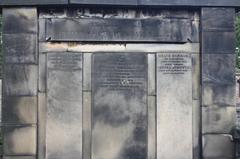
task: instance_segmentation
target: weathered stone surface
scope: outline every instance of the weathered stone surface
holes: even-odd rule
[[[2,0],[1,2],[0,0],[0,5],[43,5],[56,4],[54,5],[61,4],[59,5],[66,4],[73,4],[94,5],[110,5],[131,6],[178,6],[197,7],[201,6],[210,7],[214,7],[218,6],[223,7],[221,6],[234,7],[238,7],[240,6],[240,2],[237,0],[200,0],[202,1],[196,0],[184,0],[186,1],[178,0],[170,0],[172,1],[164,0],[138,0],[140,1],[135,0],[131,0],[129,1],[125,0],[121,1],[109,0],[102,0],[104,1],[96,0],[89,0],[91,1],[83,0],[70,0],[70,2],[67,0],[50,0],[52,1],[46,0],[20,0],[22,1],[14,0]]]
[[[45,159],[46,140],[46,112],[47,114],[46,105],[46,94],[44,93],[38,93],[38,154],[38,159]]]
[[[203,30],[206,31],[218,31],[216,30],[223,31],[234,31],[235,12],[235,9],[233,8],[202,8],[202,9],[201,13]]]
[[[156,96],[148,96],[148,155],[147,159],[156,159]]]
[[[200,54],[192,54],[192,80],[193,81],[192,84],[192,89],[193,99],[196,100],[200,99]]]
[[[148,95],[156,95],[156,54],[148,54]]]
[[[218,107],[211,106],[207,107],[202,107],[202,132],[205,133],[215,133],[230,134],[231,130],[234,128],[236,119],[236,108],[234,107]]]
[[[136,0],[120,0],[122,1],[114,0],[70,0],[70,4],[94,4],[109,5],[137,5],[138,3],[138,1]]]
[[[4,123],[15,124],[36,124],[37,120],[37,97],[16,97],[4,96],[3,101],[3,110],[2,119]]]
[[[3,159],[36,159],[36,157],[34,156],[3,156]]]
[[[90,53],[84,53],[83,56],[84,57],[83,64],[84,68],[83,66],[83,90],[86,91],[91,91],[91,70],[92,58],[92,54]]]
[[[234,151],[234,144],[231,140],[231,139],[230,135],[204,135],[203,138],[203,159],[233,159]]]
[[[202,56],[202,82],[207,83],[212,83],[218,85],[222,85],[235,84],[235,55],[233,54],[204,54],[204,56]]]
[[[38,69],[39,69],[38,73],[39,77],[38,84],[38,91],[41,92],[46,92],[46,88],[47,82],[46,83],[47,69],[47,61],[46,63],[47,58],[46,54],[40,53],[39,54],[39,65]]]
[[[204,6],[208,7],[213,6],[239,6],[240,4],[240,2],[237,0],[200,0],[202,1],[198,0],[170,0],[172,1],[166,0],[139,0],[138,3],[139,5],[148,6],[189,6]]]
[[[3,128],[3,135],[4,137],[3,141],[4,147],[3,153],[4,151],[4,155],[35,155],[36,153],[36,146],[37,148],[36,141],[36,127],[32,126],[9,126]]]
[[[194,155],[193,159],[202,159],[200,158],[201,154],[200,155],[201,151],[200,140],[201,136],[200,138],[201,130],[200,132],[201,124],[202,124],[201,121],[201,111],[200,100],[193,100],[193,157]]]
[[[65,19],[55,18],[47,21],[46,32],[46,39],[49,39],[49,41],[133,41],[156,42],[186,42],[190,39],[191,40],[191,19],[113,19],[107,18],[103,19],[97,18],[93,19]]]
[[[14,64],[21,63],[33,64],[37,63],[37,35],[33,34],[3,34],[3,47],[4,57],[5,63],[16,63]]]
[[[39,26],[38,29],[39,27],[38,36],[39,34],[38,38],[39,36],[39,41],[42,42],[46,41],[46,19],[39,18],[38,21],[39,21],[38,25]]]
[[[86,159],[91,159],[91,92],[83,92],[83,146],[83,158]]]
[[[56,52],[67,52],[68,50],[68,45],[67,43],[53,43],[49,42],[43,43],[45,42],[40,42],[39,45],[39,52],[41,53]],[[70,51],[75,52],[75,50],[69,50]]]
[[[192,131],[188,131],[193,129],[193,118],[192,111],[193,113],[192,88],[192,62],[191,55],[186,53],[158,53],[157,56],[157,121],[157,158],[180,159],[192,159],[193,153],[193,136]],[[172,152],[174,147],[174,153]],[[180,143],[182,144],[175,144]]]
[[[5,6],[11,5],[9,6],[14,5],[12,6],[19,5],[19,6],[26,5],[43,5],[56,4],[54,5],[59,4],[68,4],[68,0],[20,0],[22,1],[16,0],[1,0],[0,5],[7,5]]]
[[[35,65],[6,65],[4,66],[3,91],[4,95],[20,95],[25,96],[23,95],[29,96],[33,96],[37,95],[37,82],[38,76],[37,78],[38,73],[37,66]]]
[[[46,129],[46,159],[78,159],[82,157],[82,54],[72,53],[48,53],[47,56],[47,106]]]
[[[202,50],[203,54],[235,54],[235,33],[234,31],[230,32],[225,32],[219,31],[221,32],[203,32],[202,35]]]
[[[229,85],[220,85],[212,83],[203,83],[202,86],[202,104],[203,106],[207,106],[216,105],[220,107],[230,106],[234,106],[235,104],[235,84]]]
[[[147,158],[147,120],[148,122],[147,113],[147,54],[131,53],[101,53],[97,54],[93,54],[92,91],[92,142],[92,159],[124,159]]]
[[[22,8],[4,8],[3,11],[3,17],[4,21],[3,26],[3,30],[4,34],[27,33],[37,33],[37,9],[35,8],[28,8],[24,7]]]

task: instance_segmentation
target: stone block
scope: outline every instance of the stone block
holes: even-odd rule
[[[200,159],[201,154],[200,154],[201,152],[200,139],[201,141],[200,137],[201,139],[200,135],[201,133],[200,129],[202,124],[201,123],[201,111],[200,100],[193,100],[193,153],[194,159]]]
[[[46,140],[46,114],[47,116],[46,94],[44,93],[38,93],[38,154],[38,159],[45,159]]]
[[[236,108],[234,107],[219,107],[209,106],[207,107],[202,107],[202,133],[217,133],[226,134],[230,134],[235,125],[236,117]]]
[[[30,96],[36,96],[37,94],[37,88],[38,70],[37,65],[10,65],[10,64],[4,66],[3,90],[4,95],[9,95],[9,96],[13,95]]]
[[[230,84],[230,85],[235,83],[235,55],[233,54],[204,54],[202,57],[202,79],[203,83],[212,83],[218,85],[226,85]]]
[[[192,159],[193,153],[193,118],[192,83],[192,59],[191,54],[185,53],[173,53],[157,53],[157,110],[156,112],[157,116],[157,158],[180,159]],[[174,153],[172,152],[174,147]],[[180,143],[182,144],[175,144]]]
[[[3,109],[2,120],[4,123],[13,124],[36,124],[37,122],[37,97],[17,97],[5,96],[3,100]]]
[[[91,159],[91,111],[91,92],[83,92],[83,146],[83,158],[86,159]]]
[[[104,1],[100,0],[70,0],[70,4],[94,4],[109,5],[132,5],[130,6],[135,5],[137,5],[137,2],[139,1],[135,0],[123,0],[119,1],[113,0],[102,0]]]
[[[36,156],[3,156],[3,159],[36,159]]]
[[[202,8],[201,16],[202,18],[202,27],[204,31],[218,31],[216,30],[223,31],[234,31],[234,29],[235,23],[234,25],[235,19],[235,9],[233,8]]]
[[[31,8],[24,7],[20,8],[4,8],[3,11],[3,21],[4,19],[3,27],[3,33],[6,34],[26,33],[34,33],[36,34],[38,29],[37,19],[37,9],[35,8]]]
[[[46,128],[46,159],[78,159],[82,157],[82,126],[83,128],[82,121],[83,116],[82,97],[82,53],[66,53],[51,53],[47,54],[47,105]]]
[[[91,72],[92,58],[92,54],[90,53],[84,53],[83,56],[84,60],[83,58],[83,67],[84,65],[83,70],[83,90],[86,91],[91,91]]]
[[[39,5],[61,5],[65,4],[66,5],[68,4],[68,0],[20,0],[22,1],[16,0],[1,0],[0,5],[3,4],[1,5],[12,6],[24,6],[22,5],[26,6]]]
[[[148,130],[147,121],[148,121],[147,114],[147,54],[131,53],[98,53],[93,54],[92,77],[92,143],[92,159],[110,159],[117,158],[121,159],[130,158],[147,158],[147,128]]]
[[[24,63],[27,64],[36,64],[37,62],[37,35],[35,34],[3,34],[3,45],[4,59],[5,63],[9,63],[20,64]]]
[[[9,155],[20,156],[36,155],[36,146],[37,148],[36,141],[36,127],[34,126],[6,126],[8,127],[3,127],[3,134],[4,138],[3,141],[4,149],[3,151],[4,155],[9,156]]]
[[[233,159],[234,157],[234,144],[231,140],[231,136],[229,135],[220,135],[222,134],[216,135],[218,134],[213,135],[209,134],[210,135],[204,135],[202,139],[203,139],[203,159]]]
[[[148,54],[148,95],[156,95],[156,54]]]
[[[205,54],[235,54],[235,33],[234,31],[230,32],[221,32],[223,31],[215,32],[206,32],[206,31],[202,33],[202,53]]]
[[[68,44],[66,43],[55,43],[45,42],[47,43],[43,42],[40,42],[39,45],[39,53],[43,53],[54,52],[64,52],[68,51]],[[72,51],[71,49],[70,51]]]
[[[235,106],[236,102],[235,101],[235,84],[229,85],[223,85],[212,83],[203,83],[202,86],[202,105],[204,106],[208,106],[215,105],[219,107],[234,106]]]
[[[42,53],[40,53],[39,56],[39,65],[38,70],[39,68],[38,75],[39,73],[38,87],[38,91],[41,92],[46,92],[46,87],[47,83],[46,80],[47,76],[46,78],[47,74],[47,65],[46,67],[47,63],[47,58],[46,54]]]
[[[148,96],[148,157],[146,158],[151,159],[156,159],[156,96]]]
[[[40,39],[37,39],[41,42],[45,42],[47,40],[46,37],[46,19],[39,18],[38,21],[39,21],[38,24],[39,31],[38,32],[38,38]]]
[[[192,54],[192,90],[193,98],[194,100],[198,100],[200,97],[200,55],[198,54]]]

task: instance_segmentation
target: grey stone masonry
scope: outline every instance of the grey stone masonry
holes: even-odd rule
[[[20,8],[5,8],[2,10],[3,18],[3,49],[4,57],[3,80],[3,116],[2,120],[3,126],[3,155],[5,159],[14,158],[14,156],[20,158],[35,158],[37,145],[37,113],[38,101],[37,93],[38,71],[37,60],[38,55],[37,46],[37,34],[38,30],[37,13],[37,8],[22,7]]]
[[[218,6],[239,7],[240,5],[240,4],[239,0],[1,0],[0,2],[0,6],[3,5],[3,6],[30,5],[30,6],[35,5],[63,5],[63,4],[67,6],[68,5],[103,5],[118,6],[116,5],[123,6],[173,6],[183,6],[190,7],[211,6],[209,7]]]
[[[202,30],[201,34],[202,42],[202,76],[201,80],[202,88],[202,133],[203,159],[213,159],[218,158],[225,159],[229,159],[233,158],[233,143],[231,139],[230,133],[234,126],[235,122],[235,75],[235,46],[234,25],[235,9],[231,8],[202,8],[201,13]]]

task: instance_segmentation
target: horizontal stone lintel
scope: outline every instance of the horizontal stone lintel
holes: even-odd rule
[[[184,43],[190,41],[194,41],[194,35],[192,35],[193,31],[191,19],[109,19],[71,19],[66,19],[54,18],[47,21],[46,28],[46,38],[49,41],[113,41],[144,42],[175,42]]]
[[[74,4],[87,5],[110,5],[131,6],[194,6],[192,7],[201,6],[212,6],[210,7],[219,6],[236,7],[240,7],[240,1],[238,0],[200,0],[202,1],[196,0],[170,0],[172,1],[166,0],[50,0],[52,1],[46,0],[20,0],[22,1],[16,0],[1,0],[0,5],[4,6],[15,5],[70,5]]]

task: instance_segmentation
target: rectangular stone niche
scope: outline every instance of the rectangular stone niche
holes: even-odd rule
[[[147,54],[131,53],[98,53],[93,55],[92,78],[92,107],[92,159],[147,159]]]
[[[192,123],[192,113],[193,109],[192,98],[192,67],[191,54],[187,53],[158,53],[157,56],[157,159],[192,159],[193,154],[192,149]]]
[[[47,106],[46,129],[46,159],[82,159],[82,54],[72,53],[49,53],[47,56]]]

